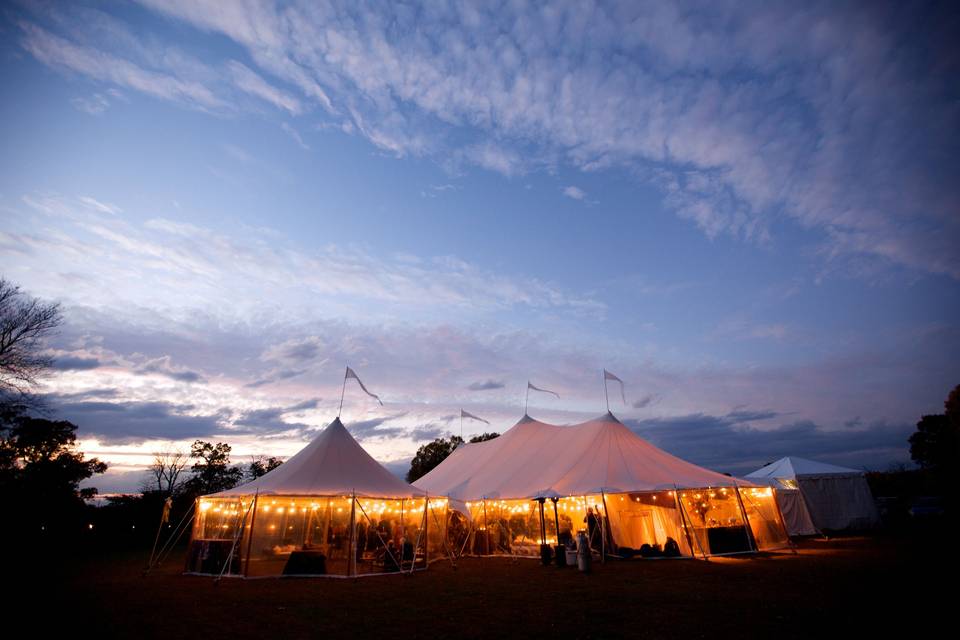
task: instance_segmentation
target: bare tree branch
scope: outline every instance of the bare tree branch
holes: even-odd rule
[[[157,491],[169,496],[173,494],[181,483],[180,477],[189,460],[189,456],[185,452],[178,450],[170,450],[163,452],[159,452],[154,455],[154,460],[149,469],[150,475],[156,483]]]
[[[35,386],[40,378],[47,373],[52,365],[52,358],[44,352],[46,340],[62,322],[61,308],[57,303],[46,304],[23,293],[19,287],[0,277],[0,393],[6,395],[27,396],[31,388]]]

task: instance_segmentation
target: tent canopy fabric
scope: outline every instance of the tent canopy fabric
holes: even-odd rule
[[[825,463],[798,457],[788,456],[769,464],[747,475],[746,478],[774,478],[778,479],[782,478],[795,479],[803,477],[838,476],[858,476],[863,475],[863,471]]]
[[[303,449],[280,466],[259,478],[234,488],[215,494],[209,497],[231,497],[251,495],[257,492],[261,495],[301,495],[347,496],[352,495],[385,498],[423,497],[424,493],[396,477],[368,454],[349,433],[338,417],[325,428]]]
[[[573,426],[551,425],[526,416],[498,438],[484,442],[462,445],[437,467],[414,483],[417,488],[460,501],[488,499],[511,499],[650,491],[679,488],[755,486],[751,483],[705,469],[664,452],[630,430],[611,413]]]
[[[796,457],[788,456],[767,465],[747,475],[752,481],[779,487],[785,479],[794,481],[802,496],[813,525],[819,530],[842,530],[871,528],[879,524],[879,516],[864,472],[858,470]],[[777,492],[782,511],[787,512],[785,493]],[[788,527],[793,535],[792,527]]]

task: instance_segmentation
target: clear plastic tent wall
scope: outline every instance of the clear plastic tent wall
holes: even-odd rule
[[[255,577],[286,575],[354,576],[415,570],[445,555],[448,500],[444,497],[435,498],[401,481],[380,465],[354,439],[337,418],[308,445],[281,466],[249,484],[198,499],[186,567],[190,573]]]
[[[289,575],[310,576],[355,576],[406,571],[426,567],[429,562],[446,557],[447,500],[443,498],[383,498],[352,496],[305,496],[256,495],[236,497],[205,497],[198,500],[191,544],[185,569],[192,573],[253,577]]]
[[[418,488],[450,497],[455,513],[451,514],[450,544],[459,554],[539,556],[541,544],[565,544],[583,531],[596,551],[622,555],[675,556],[703,556],[776,549],[790,544],[775,498],[774,490],[707,470],[677,458],[649,444],[610,415],[566,428],[526,418],[495,440],[460,447],[438,467],[415,483]]]

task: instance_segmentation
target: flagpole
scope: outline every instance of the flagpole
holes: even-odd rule
[[[527,385],[526,392],[524,410],[524,415],[526,416],[528,412],[528,404],[530,385],[529,380]]]
[[[345,385],[347,377],[346,369],[343,381],[341,396],[340,403],[337,416],[339,418],[341,414],[345,391]]]
[[[463,440],[462,435],[463,414],[463,411],[461,407],[460,414],[460,437],[461,441]]]
[[[609,406],[609,402],[607,385],[607,381],[606,370],[603,370],[603,379],[605,395],[605,398],[607,413],[610,413]]]

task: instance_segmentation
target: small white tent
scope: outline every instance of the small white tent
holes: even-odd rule
[[[792,456],[788,456],[746,475],[751,481],[797,489],[801,494],[812,523],[817,529],[839,531],[871,528],[879,524],[879,516],[864,473],[857,470]],[[795,514],[793,526],[800,529],[807,528],[801,521],[803,516]],[[785,516],[790,508],[781,500],[780,505],[789,526],[791,521]],[[791,535],[802,535],[805,533],[795,533],[791,530]]]
[[[451,498],[451,506],[465,513],[473,523],[474,553],[485,556],[496,552],[535,556],[540,544],[556,545],[582,529],[606,529],[603,546],[628,552],[679,547],[679,555],[706,555],[780,547],[788,540],[773,497],[774,491],[697,466],[671,455],[647,442],[609,414],[572,426],[551,425],[525,416],[513,427],[494,440],[460,446],[437,467],[414,483],[418,488]],[[465,528],[458,545],[465,549],[470,542]]]
[[[374,460],[353,438],[337,417],[307,446],[277,468],[252,482],[198,499],[187,568],[188,572],[252,576],[277,575],[359,575],[426,566],[429,556],[440,557],[446,526],[446,498],[428,498],[425,492],[403,482]]]

